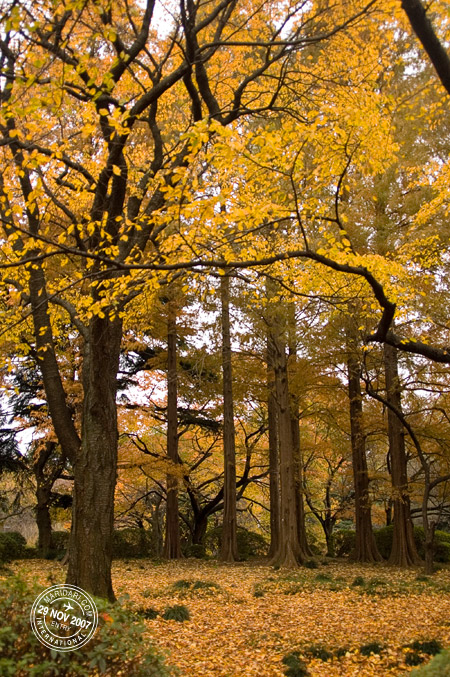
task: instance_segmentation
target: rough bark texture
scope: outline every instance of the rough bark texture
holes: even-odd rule
[[[279,452],[278,419],[277,403],[274,391],[274,384],[272,376],[272,357],[268,355],[268,425],[269,447],[269,480],[270,502],[270,544],[268,554],[269,559],[274,557],[279,547],[280,525],[280,500],[279,477]]]
[[[357,562],[374,562],[383,560],[376,545],[372,527],[370,498],[369,493],[369,483],[365,445],[365,438],[363,426],[363,418],[362,399],[360,381],[360,365],[356,354],[350,349],[348,356],[348,386],[350,405],[351,438],[355,500],[356,543],[354,557]]]
[[[167,454],[170,461],[174,466],[178,463],[178,442],[177,387],[178,383],[177,366],[177,339],[176,308],[173,301],[168,301],[168,351],[167,374]],[[166,523],[163,556],[168,559],[178,559],[181,555],[178,500],[178,479],[175,474],[167,473],[167,482]]]
[[[299,538],[298,510],[295,461],[292,434],[292,428],[286,352],[285,344],[279,334],[272,337],[273,343],[275,382],[278,407],[280,464],[280,534],[278,548],[272,560],[273,564],[282,567],[295,567],[303,562],[306,556],[301,546]]]
[[[83,385],[84,393],[81,447],[74,465],[74,496],[72,529],[70,543],[67,583],[76,585],[97,596],[114,600],[111,577],[112,546],[114,511],[114,495],[116,480],[118,434],[117,430],[116,385],[122,330],[120,320],[111,321],[107,318],[93,317],[89,326],[83,365]]]
[[[55,451],[56,443],[48,440],[44,445],[36,449],[33,464],[33,470],[36,481],[36,506],[35,511],[38,530],[38,551],[40,557],[46,558],[49,552],[53,548],[52,527],[50,513],[50,505],[51,493],[54,483],[61,473],[63,465],[63,460],[56,464],[52,469],[48,470],[48,465],[52,455]]]
[[[305,521],[304,494],[303,463],[303,455],[301,446],[300,431],[300,412],[299,399],[290,386],[290,407],[293,453],[294,453],[295,471],[297,514],[299,537],[300,543],[303,553],[311,557],[311,553],[307,540]],[[295,310],[295,303],[290,303],[288,307],[289,325],[289,351],[288,374],[290,370],[295,371],[297,363],[297,334]]]
[[[389,560],[389,564],[405,567],[419,564],[420,560],[414,541],[413,528],[410,511],[410,500],[408,491],[407,462],[405,446],[405,432],[401,422],[393,409],[387,408],[391,475],[393,494],[392,500],[393,510],[393,537],[392,548]],[[397,349],[384,343],[384,357],[387,401],[398,411],[402,412],[401,393],[398,371],[398,364]]]
[[[228,274],[221,276],[222,350],[223,392],[223,409],[224,413],[223,436],[224,458],[224,503],[223,524],[220,557],[222,561],[232,562],[238,559],[237,538],[236,481],[235,437],[233,399],[230,327],[230,316],[229,312],[230,300],[230,279]]]

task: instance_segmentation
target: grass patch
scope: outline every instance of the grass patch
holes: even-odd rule
[[[286,667],[284,674],[288,677],[307,677],[308,673],[306,665],[304,661],[300,657],[298,652],[293,652],[283,657],[282,662]]]
[[[312,657],[312,658],[316,658],[324,662],[332,659],[333,654],[324,647],[320,645],[311,645],[305,649],[305,654]]]
[[[167,607],[161,617],[165,620],[174,620],[180,622],[190,620],[190,615],[189,611],[187,607],[183,605],[176,605]]]
[[[375,641],[361,646],[358,652],[363,656],[369,656],[372,654],[381,654],[385,646]]]

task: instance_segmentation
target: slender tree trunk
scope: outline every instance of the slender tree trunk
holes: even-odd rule
[[[81,447],[74,465],[74,493],[72,529],[70,543],[67,582],[78,586],[94,595],[115,601],[111,578],[112,546],[114,514],[114,495],[116,480],[118,433],[117,428],[116,385],[122,332],[121,321],[94,316],[90,321],[83,364],[83,383],[84,393]]]
[[[220,285],[221,293],[222,328],[222,360],[223,382],[223,402],[224,414],[223,435],[224,457],[224,503],[223,524],[220,557],[222,561],[232,562],[238,559],[237,538],[236,473],[235,438],[232,381],[231,346],[230,329],[230,316],[229,312],[230,300],[230,278],[228,273],[221,277]]]
[[[54,483],[61,473],[63,466],[63,459],[52,469],[45,471],[50,459],[56,448],[56,443],[53,441],[48,441],[43,445],[38,445],[35,451],[35,457],[33,463],[33,470],[36,481],[36,506],[35,511],[38,530],[38,550],[40,557],[45,558],[53,547],[52,528],[49,505],[50,503],[51,493]]]
[[[410,500],[408,490],[407,463],[403,425],[394,411],[388,408],[388,431],[391,466],[391,472],[393,496],[393,538],[391,554],[388,560],[390,564],[405,567],[421,563],[414,540],[413,528],[410,511]],[[398,370],[397,348],[384,344],[384,354],[387,401],[400,412],[402,412],[401,393]]]
[[[311,556],[311,552],[307,540],[305,521],[304,492],[303,463],[303,455],[301,446],[300,431],[300,414],[299,399],[290,386],[290,407],[293,449],[295,465],[296,498],[297,504],[297,515],[299,535],[299,539],[302,550],[306,555]],[[288,370],[289,384],[291,384],[290,374],[295,373],[297,364],[297,331],[295,311],[295,304],[291,302],[287,305],[288,319],[288,333],[289,355]]]
[[[178,462],[178,430],[177,393],[178,378],[177,371],[177,339],[176,308],[172,300],[168,301],[168,352],[167,375],[167,455],[174,468]],[[178,479],[175,473],[167,473],[166,529],[163,556],[168,559],[178,559],[181,555],[178,500]]]
[[[273,558],[279,547],[280,525],[280,500],[279,477],[279,446],[278,423],[278,411],[275,390],[273,363],[273,357],[270,338],[268,336],[267,343],[267,387],[268,399],[267,403],[268,411],[269,462],[269,490],[270,512],[270,544],[268,554],[269,559]]]
[[[363,425],[362,399],[360,383],[360,364],[355,352],[350,348],[348,356],[348,386],[350,405],[351,438],[355,499],[356,544],[354,557],[357,562],[374,562],[383,560],[376,545],[372,527],[370,498],[369,493],[369,484]]]

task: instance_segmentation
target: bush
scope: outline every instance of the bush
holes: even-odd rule
[[[418,652],[430,655],[435,655],[442,651],[442,647],[441,643],[437,640],[433,639],[434,640],[427,640],[423,641],[417,640],[412,643],[409,647],[414,650]]]
[[[266,555],[268,547],[267,541],[262,535],[248,530],[242,527],[237,527],[237,537],[238,553],[240,561],[245,561],[253,557],[262,557]],[[205,538],[205,548],[213,553],[219,553],[222,531],[221,526],[208,531]]]
[[[358,576],[353,580],[352,585],[352,586],[356,587],[357,586],[364,586],[365,584],[365,580],[362,576]]]
[[[312,645],[305,649],[305,653],[306,653],[313,658],[316,658],[324,662],[332,659],[333,654],[325,648],[321,646]]]
[[[0,562],[9,562],[13,560],[23,558],[26,554],[26,539],[18,532],[0,532]]]
[[[0,634],[0,675],[7,677],[53,677],[64,675],[64,677],[89,677],[102,674],[121,674],[136,677],[165,677],[172,672],[165,666],[151,645],[143,640],[144,626],[135,620],[135,611],[118,603],[111,605],[103,600],[96,600],[99,616],[99,627],[94,637],[84,646],[73,652],[64,653],[51,651],[36,638],[31,629],[29,619],[29,612],[36,597],[42,590],[36,586],[30,587],[18,577],[11,577],[0,584],[0,614],[3,624]]]
[[[446,563],[450,562],[450,534],[437,530],[435,533],[434,546],[435,544],[434,560],[437,562]],[[385,559],[389,558],[392,546],[393,532],[394,526],[390,525],[374,531],[374,533],[379,552]],[[423,559],[425,556],[425,549],[424,545],[425,539],[423,527],[414,526],[414,538],[419,556]]]
[[[429,663],[414,670],[410,673],[412,677],[450,677],[450,651],[445,651],[435,656]]]
[[[369,656],[372,654],[379,654],[383,651],[384,647],[383,645],[382,645],[378,642],[372,642],[361,646],[359,651],[362,656]]]
[[[114,530],[113,539],[113,558],[118,559],[148,557],[151,553],[151,543],[150,534],[143,529],[132,528],[131,527],[118,530]]]
[[[163,620],[173,620],[181,622],[185,621],[190,619],[190,615],[189,611],[187,607],[183,605],[175,605],[166,608],[162,616]]]
[[[199,559],[203,559],[207,557],[205,545],[201,544],[192,544],[187,546],[186,547],[184,553],[185,556],[189,558],[190,557]]]
[[[282,662],[287,668],[284,674],[288,677],[307,677],[308,673],[305,662],[300,659],[298,652],[293,652],[283,657]]]
[[[336,530],[333,536],[334,545],[334,549],[337,557],[350,556],[355,549],[355,531],[351,529]]]
[[[304,565],[305,567],[311,569],[315,569],[319,568],[319,565],[317,561],[312,559],[304,561]]]

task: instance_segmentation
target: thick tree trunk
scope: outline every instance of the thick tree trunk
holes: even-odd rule
[[[195,517],[194,521],[192,537],[192,541],[193,545],[202,545],[206,534],[208,522],[208,517],[201,513]]]
[[[232,562],[238,559],[237,538],[236,472],[235,445],[234,411],[233,404],[231,350],[230,325],[229,307],[230,303],[230,278],[228,273],[221,277],[220,287],[221,291],[222,337],[223,401],[224,416],[223,433],[224,461],[224,503],[223,524],[220,557],[222,561]]]
[[[279,439],[278,430],[279,426],[278,419],[279,414],[275,390],[273,355],[273,346],[269,334],[267,340],[266,360],[267,366],[267,396],[268,418],[269,464],[269,491],[270,513],[270,544],[267,558],[272,559],[279,548],[280,526],[280,500],[279,477]]]
[[[354,352],[350,349],[348,356],[348,386],[350,406],[351,439],[355,496],[356,543],[354,556],[356,561],[363,562],[374,562],[383,560],[376,545],[372,527],[370,498],[369,493],[369,484],[363,425],[362,399],[360,383],[360,366],[359,361]]]
[[[70,543],[67,582],[78,586],[94,595],[115,600],[111,578],[112,545],[114,514],[114,495],[116,480],[118,434],[117,427],[116,386],[122,331],[121,322],[95,316],[90,320],[83,364],[83,383],[84,393],[81,447],[74,465],[74,493],[72,529]]]
[[[50,492],[46,487],[38,487],[36,492],[37,502],[35,511],[36,515],[36,521],[38,529],[38,552],[40,557],[46,558],[53,547],[52,531],[52,527],[49,508]]]
[[[171,299],[168,303],[168,352],[167,375],[167,454],[170,461],[175,467],[178,462],[178,425],[177,402],[178,397],[177,390],[178,383],[177,364],[177,341],[176,308]],[[178,559],[181,555],[178,498],[178,477],[174,474],[168,472],[167,477],[166,529],[163,556],[168,559]]]
[[[291,418],[292,440],[295,469],[296,501],[298,529],[300,546],[304,554],[308,556],[312,556],[307,540],[305,521],[304,492],[303,465],[303,456],[301,446],[299,421],[298,410],[298,404],[291,395]]]
[[[280,535],[278,548],[272,560],[273,565],[284,567],[296,567],[304,561],[306,554],[303,550],[299,538],[298,510],[295,459],[292,436],[292,425],[290,407],[290,398],[285,344],[279,332],[272,337],[273,341],[273,349],[276,392],[278,406],[280,463]]]
[[[405,567],[419,564],[420,560],[414,541],[413,528],[410,511],[410,500],[408,490],[407,463],[403,425],[398,417],[392,409],[388,408],[388,430],[393,498],[393,537],[392,548],[389,560],[389,564]],[[398,370],[398,362],[397,349],[384,343],[384,354],[387,401],[398,411],[402,412],[401,393]]]

